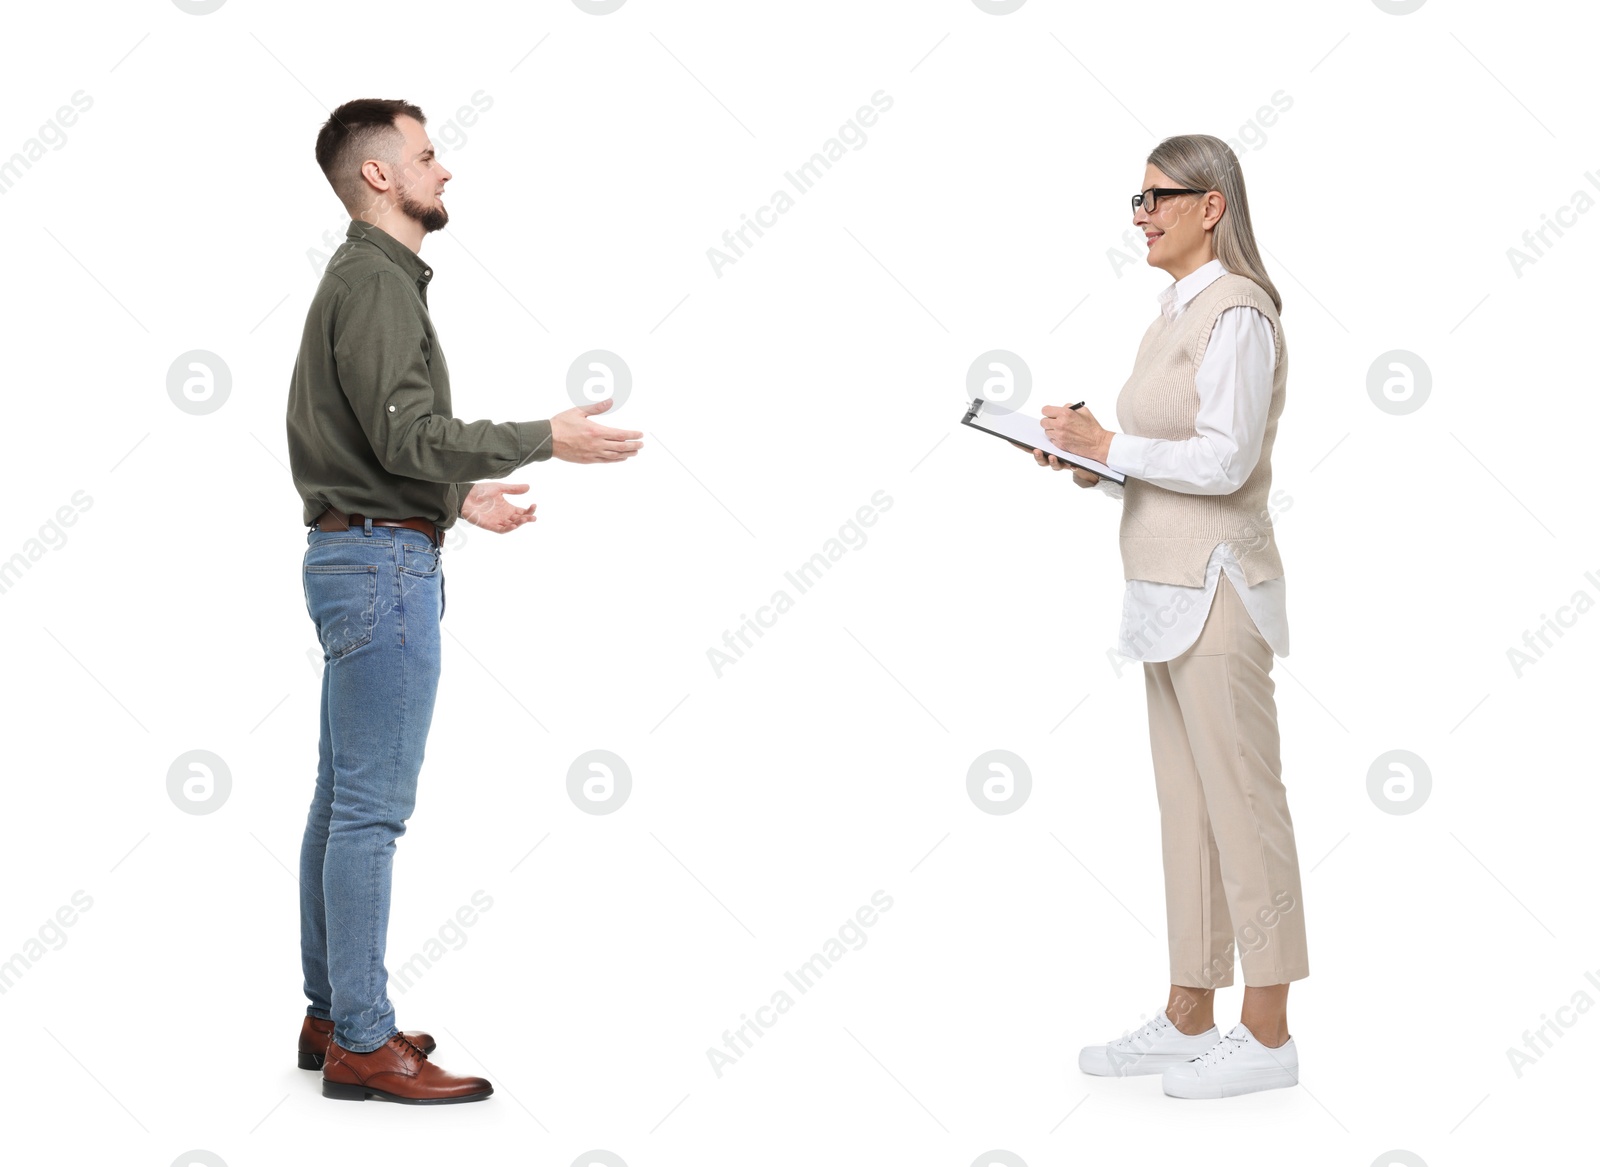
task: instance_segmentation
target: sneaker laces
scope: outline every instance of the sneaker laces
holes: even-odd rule
[[[1243,1048],[1249,1042],[1247,1037],[1235,1037],[1231,1033],[1222,1037],[1218,1043],[1192,1061],[1197,1062],[1203,1067],[1208,1068],[1219,1064],[1233,1053]]]
[[[1166,1027],[1162,1023],[1162,1018],[1158,1015],[1147,1022],[1136,1031],[1124,1035],[1108,1044],[1113,1048],[1119,1050],[1126,1050],[1137,1045],[1142,1048],[1148,1046],[1159,1031]]]

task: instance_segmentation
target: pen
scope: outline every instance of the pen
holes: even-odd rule
[[[1075,410],[1083,406],[1085,403],[1083,400],[1073,405],[1069,406],[1070,409]]]

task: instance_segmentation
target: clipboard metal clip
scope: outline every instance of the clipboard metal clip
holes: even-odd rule
[[[970,422],[979,412],[984,402],[984,398],[980,397],[974,399],[967,411],[963,419],[963,423]]]

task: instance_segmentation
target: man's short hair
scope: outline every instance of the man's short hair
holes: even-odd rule
[[[397,117],[406,115],[425,125],[426,117],[418,106],[399,99],[356,99],[339,106],[319,129],[315,150],[317,162],[342,203],[353,216],[363,209],[365,187],[359,168],[366,159],[380,158],[397,172],[401,165],[400,154],[403,136],[395,124]]]

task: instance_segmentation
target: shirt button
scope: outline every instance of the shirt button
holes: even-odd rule
[[[391,404],[388,408],[388,412],[395,412],[396,407]]]

